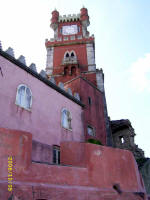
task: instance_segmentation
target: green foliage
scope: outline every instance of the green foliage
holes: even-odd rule
[[[98,145],[102,145],[101,141],[94,139],[90,138],[92,139],[88,139],[88,143],[97,144]]]

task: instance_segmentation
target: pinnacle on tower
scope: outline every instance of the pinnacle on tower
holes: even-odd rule
[[[2,50],[2,45],[0,40],[0,50]]]

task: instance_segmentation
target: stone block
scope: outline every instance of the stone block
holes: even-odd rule
[[[17,59],[23,64],[26,65],[25,57],[22,55]]]
[[[56,84],[55,78],[53,77],[51,77],[50,79],[50,83],[51,82],[54,84]]]
[[[36,66],[33,62],[29,67],[31,69],[36,72],[37,72]]]
[[[5,52],[11,56],[14,57],[14,52],[13,48],[9,47]]]
[[[47,75],[45,71],[43,69],[42,71],[41,69],[40,74],[43,78],[47,78]]]

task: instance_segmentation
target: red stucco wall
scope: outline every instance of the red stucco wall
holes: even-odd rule
[[[61,66],[62,64],[62,60],[64,57],[65,52],[67,51],[71,52],[70,51],[74,50],[76,54],[77,58],[78,59],[81,71],[86,71],[87,69],[87,59],[86,44],[73,44],[75,45],[59,46],[54,47],[54,54],[53,63],[54,67],[53,70],[54,68],[53,75],[58,74],[63,72],[63,67]],[[83,68],[84,67],[86,68]]]
[[[96,132],[96,136],[94,137],[102,142],[102,144],[106,144],[106,132],[104,116],[104,109],[103,104],[102,93],[86,81],[81,78],[77,78],[69,83],[65,84],[66,89],[67,88],[71,88],[73,92],[77,91],[80,95],[82,101],[86,106],[84,110],[83,118],[84,120],[84,131],[86,139],[88,139],[92,137],[87,134],[87,125],[90,125],[94,127]],[[89,96],[92,100],[92,104],[90,106],[88,103],[88,98]]]
[[[2,171],[0,171],[0,199],[7,199],[13,194],[16,199],[33,200],[42,199],[51,200],[65,199],[70,200],[74,199],[81,200],[86,200],[90,199],[95,200],[104,199],[111,199],[115,200],[120,199],[124,200],[128,198],[132,200],[137,199],[143,199],[138,196],[135,197],[134,192],[141,192],[146,193],[142,185],[136,163],[133,156],[129,151],[111,148],[90,144],[74,142],[65,142],[61,144],[61,165],[59,166],[34,163],[29,162],[31,152],[30,147],[27,152],[26,148],[31,146],[31,134],[24,132],[12,131],[4,129],[0,129],[0,137],[5,138],[1,144],[0,158],[2,162],[0,164]],[[13,163],[13,188],[12,192],[8,192],[8,169],[7,165],[8,161],[8,156],[13,156],[13,160],[17,161]],[[122,197],[112,188],[115,183],[119,184],[122,191]],[[19,148],[21,152],[26,152],[26,159],[23,159],[18,150],[17,151],[13,150]],[[20,137],[24,137],[24,140],[20,141]],[[9,143],[9,150],[7,147]]]

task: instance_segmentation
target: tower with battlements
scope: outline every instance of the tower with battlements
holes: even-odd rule
[[[54,78],[57,84],[60,82],[64,84],[65,88],[71,88],[72,92],[77,91],[80,95],[82,102],[87,106],[84,110],[84,120],[85,138],[88,139],[92,137],[100,140],[103,144],[112,145],[112,140],[107,110],[105,95],[104,84],[104,75],[102,69],[96,69],[95,58],[95,40],[94,35],[90,35],[87,29],[90,23],[89,18],[88,11],[86,8],[82,8],[79,14],[67,15],[60,16],[57,10],[53,10],[50,27],[54,30],[54,37],[49,40],[46,40],[47,57],[46,72],[49,79]]]

